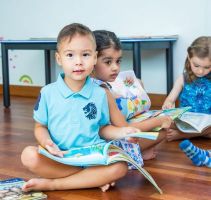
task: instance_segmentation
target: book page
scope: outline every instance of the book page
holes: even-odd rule
[[[179,118],[180,120],[185,122],[192,126],[193,128],[199,132],[201,132],[206,128],[210,126],[211,126],[211,115],[200,113],[187,112],[185,113]],[[191,128],[190,130],[192,130]],[[188,127],[187,128],[188,130]]]
[[[67,165],[78,166],[86,166],[101,165],[105,165],[107,164],[106,159],[107,161],[107,154],[106,149],[109,147],[106,147],[110,144],[102,143],[100,144],[98,144],[90,146],[77,148],[70,149],[65,155],[64,153],[64,157],[61,157],[55,156],[51,154],[45,149],[40,146],[39,147],[39,153],[51,159],[56,161]]]
[[[107,165],[116,162],[123,161],[131,163],[134,166],[149,180],[160,193],[162,193],[161,189],[159,188],[154,180],[148,172],[141,167],[141,165],[137,164],[124,150],[117,146],[111,144],[114,140],[107,143],[102,143],[90,146],[85,147],[73,148],[68,151],[64,156],[65,157],[58,157],[51,154],[45,149],[40,146],[39,147],[39,153],[40,153],[51,159],[64,164],[76,166],[86,166]],[[125,138],[130,137],[134,137],[145,138],[153,140],[157,139],[159,133],[157,132],[139,132],[135,133],[129,134]]]
[[[182,113],[186,113],[189,109],[190,110],[191,107],[182,107],[180,108],[176,108],[162,110],[164,111],[158,116],[170,116],[173,120],[177,118],[178,118],[184,114]]]
[[[159,134],[158,132],[135,132],[137,133],[133,133],[129,134],[126,136],[122,138],[119,138],[118,140],[130,137],[134,137],[147,139],[152,140],[156,140]]]
[[[28,192],[26,193],[22,191],[22,187],[25,182],[22,178],[11,178],[13,179],[8,179],[0,181],[0,199],[2,200],[17,199],[24,200],[22,199],[29,200],[38,200],[47,199],[47,195],[41,192]]]
[[[175,123],[177,128],[181,131],[185,133],[201,133],[199,131],[194,128],[189,124],[185,122],[180,120],[181,119],[176,119]]]
[[[138,122],[148,119],[152,117],[163,116],[170,116],[173,120],[179,117],[184,113],[188,111],[191,107],[184,107],[180,108],[176,108],[161,110],[150,110],[141,114],[137,115],[127,121],[130,123],[133,122]]]
[[[78,166],[90,166],[103,165],[107,165],[108,151],[109,146],[111,145],[112,141],[105,143],[95,144],[95,145],[73,148],[67,151],[67,153],[62,157],[55,156],[50,153],[45,149],[43,147],[39,146],[39,153],[53,160],[67,165]],[[158,136],[158,132],[136,132],[138,133],[129,134],[125,137],[123,138],[132,137],[136,137],[148,139],[152,140],[156,140]],[[116,140],[120,140],[120,137],[119,139]]]
[[[112,90],[122,97],[126,98],[130,98],[134,96],[138,96],[139,92],[140,94],[139,89],[143,90],[139,82],[137,82],[137,79],[133,71],[131,70],[127,70],[129,71],[123,71],[119,73],[115,81],[113,82],[108,82],[111,84],[112,88]],[[133,82],[130,81],[132,80]]]
[[[163,111],[159,110],[150,110],[148,111],[143,113],[135,116],[134,117],[127,120],[129,123],[139,122],[150,118],[155,117],[161,113]]]
[[[139,165],[129,156],[120,148],[116,146],[112,145],[111,144],[108,151],[113,153],[117,153],[116,154],[110,157],[109,156],[108,163],[112,163],[120,161],[124,161],[130,163],[134,166],[135,166],[138,171],[155,187],[161,195],[163,193],[162,191],[154,180],[152,176],[141,166]]]

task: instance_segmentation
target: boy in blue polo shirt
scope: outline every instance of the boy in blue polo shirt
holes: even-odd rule
[[[138,131],[134,128],[126,127],[121,128],[110,125],[108,104],[105,91],[90,80],[90,75],[96,62],[97,56],[95,39],[90,29],[80,24],[74,24],[66,25],[60,32],[57,39],[57,46],[56,59],[58,63],[62,68],[64,72],[60,74],[57,81],[42,88],[40,95],[34,108],[35,130],[35,136],[39,144],[47,149],[51,154],[62,157],[65,151],[73,147],[80,147],[100,143],[105,141],[103,138],[110,140],[125,136],[126,134]],[[29,146],[24,149],[21,158],[23,164],[30,170],[41,177],[29,180],[23,187],[23,191],[40,190],[61,190],[100,187],[105,192],[116,180],[124,176],[127,172],[127,164],[123,162],[119,162],[108,166],[99,166],[84,168],[64,165],[49,159],[39,154],[37,147]]]

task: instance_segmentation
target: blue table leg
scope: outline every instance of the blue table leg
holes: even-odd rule
[[[45,80],[46,84],[52,83],[51,82],[51,71],[50,56],[50,50],[46,50],[44,51],[45,53]]]
[[[140,43],[138,42],[134,42],[133,45],[133,69],[137,77],[141,79],[141,56],[140,47]]]
[[[5,107],[8,108],[10,105],[10,98],[9,81],[9,71],[8,54],[8,50],[4,44],[1,44],[2,54],[2,69],[3,85],[3,102]]]
[[[173,49],[172,44],[173,46],[172,42],[169,42],[169,48],[166,49],[166,65],[167,81],[167,94],[169,94],[173,86]]]

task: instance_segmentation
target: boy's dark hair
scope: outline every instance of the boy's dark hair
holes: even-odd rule
[[[119,39],[115,34],[114,32],[103,30],[97,30],[93,31],[96,41],[96,45],[97,46],[96,48],[98,49],[96,49],[98,53],[98,57],[100,56],[102,51],[106,49],[111,48],[111,47],[117,50],[121,50],[121,43]]]
[[[187,50],[188,54],[187,59],[186,57],[184,72],[185,81],[189,83],[193,82],[197,77],[195,75],[192,71],[191,69],[191,65],[189,59],[196,56],[196,57],[201,58],[209,58],[210,62],[211,60],[211,37],[209,36],[202,36],[200,37],[199,37],[192,42],[191,46],[189,46]],[[209,73],[207,77],[211,80],[211,77]]]
[[[76,35],[77,34],[84,35],[82,36],[89,35],[93,38],[93,42],[96,47],[95,37],[92,31],[86,26],[79,23],[71,23],[73,24],[66,25],[59,33],[57,39],[57,52],[61,43],[64,39],[69,39],[69,43],[71,41],[72,37]]]

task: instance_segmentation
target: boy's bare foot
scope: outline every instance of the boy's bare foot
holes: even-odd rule
[[[156,157],[157,153],[156,149],[154,148],[156,147],[152,147],[148,149],[147,149],[142,152],[142,156],[143,160],[147,160],[154,159]]]
[[[105,184],[104,186],[100,187],[102,191],[102,192],[106,192],[111,186],[114,187],[115,186],[115,182],[113,182],[109,184]]]
[[[51,190],[53,190],[53,188],[51,188],[52,184],[51,184],[53,180],[49,179],[33,178],[35,179],[32,179],[25,183],[22,187],[22,191],[26,192],[33,191]]]
[[[49,179],[36,178],[32,179],[25,183],[22,188],[22,191],[26,192],[35,191],[47,191],[54,190],[54,188],[52,186],[52,181],[54,180],[50,179]],[[113,182],[109,184],[105,184],[104,186],[100,187],[103,192],[106,192],[112,185],[112,187],[115,186],[115,182]]]

